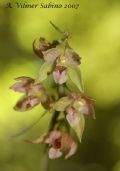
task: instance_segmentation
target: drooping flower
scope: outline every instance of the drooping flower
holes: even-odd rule
[[[18,82],[11,86],[10,88],[17,92],[24,93],[28,93],[33,85],[35,81],[35,80],[29,77],[28,77],[22,76],[24,77],[19,77],[14,80],[19,81],[21,82]]]
[[[35,83],[35,80],[29,77],[23,77],[25,76],[16,78],[17,81],[21,81],[14,84],[14,85],[9,88],[13,89],[15,91],[26,94],[17,102],[17,103],[14,108],[15,110],[24,111],[32,109],[32,108],[40,103],[45,103],[46,99],[47,99],[47,95],[44,87],[42,84],[43,83]]]
[[[37,105],[41,102],[41,99],[39,97],[35,96],[25,96],[21,98],[17,103],[14,108],[15,110],[24,111],[29,110],[36,106]]]
[[[43,83],[38,83],[36,84],[34,79],[33,79],[29,77],[21,76],[23,77],[19,77],[14,80],[19,81],[21,82],[18,82],[11,86],[10,88],[17,92],[24,93],[28,95],[35,94],[36,94],[40,91],[43,91],[41,92],[45,91],[45,89],[43,85],[41,84]]]
[[[64,151],[68,150],[68,154],[65,157],[65,159],[67,159],[76,153],[77,148],[77,144],[73,139],[67,132],[63,132],[56,130],[50,132],[48,133],[42,135],[44,136],[40,136],[40,138],[35,139],[37,140],[31,141],[27,141],[29,142],[37,144],[42,143],[49,144],[50,148],[49,149],[49,157],[50,159],[54,159],[58,158],[62,156]]]
[[[92,114],[92,115],[95,120],[95,111],[93,105],[95,101],[89,97],[76,93],[71,93],[69,96],[70,99],[73,99],[73,107],[78,111],[86,115]]]
[[[65,83],[66,82],[68,77],[67,76],[67,72],[65,67],[60,66],[56,66],[55,70],[53,72],[53,77],[56,83],[61,84]]]
[[[46,40],[46,39],[41,37],[39,40],[39,46],[37,49],[35,46],[35,40],[33,43],[33,50],[37,56],[44,60],[48,62],[53,62],[57,59],[56,58],[60,56],[61,52],[57,47],[56,49],[56,45],[55,42],[51,43]]]

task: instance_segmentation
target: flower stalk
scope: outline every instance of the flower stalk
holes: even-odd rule
[[[40,68],[39,75],[39,79],[34,79],[29,77],[23,76],[16,79],[18,82],[10,87],[15,91],[23,94],[20,100],[15,105],[14,109],[22,112],[31,110],[38,105],[42,105],[46,112],[46,116],[48,114],[52,115],[49,127],[47,132],[42,135],[35,140],[28,140],[26,141],[35,144],[45,144],[45,150],[43,159],[44,161],[44,165],[42,170],[47,171],[48,167],[48,157],[51,159],[56,159],[64,155],[66,160],[76,153],[78,146],[77,138],[81,143],[81,141],[85,126],[85,116],[90,115],[95,119],[95,113],[93,105],[94,105],[94,100],[89,97],[85,95],[83,88],[83,82],[81,74],[80,66],[81,62],[81,57],[69,46],[68,39],[70,38],[70,34],[59,28],[51,22],[50,23],[55,29],[57,31],[62,34],[62,38],[57,40],[53,40],[53,42],[48,42],[44,37],[40,37],[39,41],[39,45],[40,46],[36,47],[36,39],[33,43],[33,50],[35,54],[43,63]],[[31,128],[41,119],[39,119],[29,128]],[[65,156],[65,151],[69,152]],[[49,88],[47,80],[49,80]],[[70,133],[73,131],[74,135]],[[64,125],[64,130],[62,129]]]

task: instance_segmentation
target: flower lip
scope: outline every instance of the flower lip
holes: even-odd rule
[[[48,144],[50,145],[49,154],[49,158],[52,159],[58,158],[61,157],[64,151],[68,150],[68,154],[65,157],[65,159],[67,159],[73,155],[74,155],[77,149],[77,144],[74,140],[67,132],[63,132],[56,130],[50,132],[46,134],[45,134],[37,139],[33,141],[26,141],[29,142],[37,144],[42,143]]]
[[[56,83],[62,84],[66,82],[68,78],[66,68],[62,66],[56,66],[55,70],[53,72],[53,77]]]
[[[59,149],[61,146],[61,142],[60,138],[58,139],[57,139],[52,143],[54,144],[52,144],[54,148]]]
[[[73,102],[73,107],[80,112],[84,114],[88,114],[86,115],[91,114],[92,114],[92,115],[95,120],[95,111],[93,105],[95,101],[96,100],[91,99],[91,98],[86,96],[82,94],[76,93],[72,93],[67,97],[73,101],[72,104]]]

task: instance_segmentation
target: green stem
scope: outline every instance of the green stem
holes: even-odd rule
[[[41,160],[40,171],[48,171],[49,167],[48,162],[49,162],[48,155],[46,150],[46,146],[45,145],[45,149],[41,158]]]
[[[50,121],[49,131],[52,131],[57,121],[58,115],[59,117],[59,112],[56,111],[53,116],[51,122]]]
[[[41,161],[40,171],[48,171],[49,169],[49,162],[48,153],[47,146],[45,145],[42,158]],[[53,115],[52,119],[51,120],[48,131],[49,132],[53,130],[56,123],[57,119],[59,115],[59,112],[56,111]]]
[[[42,161],[41,170],[39,171],[48,171],[49,167],[49,160],[47,150],[47,146],[45,146],[44,153],[43,158],[42,156]],[[53,114],[48,130],[48,132],[52,131],[54,129],[55,125],[57,122],[57,120],[59,116],[60,112],[56,111],[53,113]],[[64,87],[65,89],[64,85],[59,85],[58,87],[58,91],[59,97],[65,96],[64,95]]]
[[[61,85],[59,85],[58,88],[59,97],[65,96],[64,95],[64,91],[65,87],[64,86],[66,85],[63,84]]]
[[[36,120],[29,126],[18,133],[14,135],[10,136],[13,138],[15,138],[24,134],[34,127],[42,118],[48,111],[46,111],[38,118],[36,119],[38,120]]]

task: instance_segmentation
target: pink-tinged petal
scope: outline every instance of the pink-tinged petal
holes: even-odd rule
[[[52,159],[56,159],[62,156],[62,151],[61,153],[60,149],[50,148],[49,151],[49,158]]]
[[[59,82],[60,74],[59,70],[53,72],[53,77],[56,83],[58,83]]]
[[[26,93],[27,91],[26,86],[25,88],[25,83],[16,83],[10,87],[10,89],[14,90],[14,91],[22,93]]]
[[[43,51],[44,60],[48,62],[54,62],[56,59],[57,58],[61,55],[61,51],[57,48],[52,48],[48,50],[44,52]]]
[[[78,143],[72,142],[70,146],[70,149],[68,153],[65,157],[65,159],[68,159],[69,158],[76,153],[78,145],[76,144]]]
[[[80,121],[80,118],[76,111],[76,110],[71,107],[68,107],[67,109],[67,113],[66,118],[71,127],[73,127],[77,125]]]
[[[65,70],[61,73],[59,81],[59,84],[62,84],[66,82],[68,77],[67,76],[66,70]]]
[[[57,144],[56,140],[60,139],[62,134],[61,133],[60,131],[54,130],[56,131],[51,131],[49,134],[49,142],[51,145],[55,145],[56,144],[57,146],[56,142]]]
[[[16,83],[12,86],[10,88],[17,92],[23,93],[27,93],[30,88],[34,83],[35,80],[29,77],[21,76],[23,77],[19,77],[14,80],[20,81],[22,82],[18,82]]]
[[[56,83],[60,84],[60,85],[66,82],[68,77],[67,76],[66,70],[65,70],[61,72],[58,70],[57,70],[53,72],[53,77]]]
[[[77,149],[77,144],[71,136],[67,133],[63,132],[62,134],[61,143],[61,151],[64,151],[69,150],[68,154],[65,156],[65,159],[67,159],[73,155],[74,155]]]

